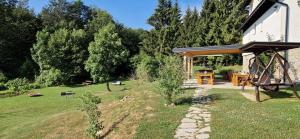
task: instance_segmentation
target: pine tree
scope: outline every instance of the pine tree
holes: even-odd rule
[[[199,47],[198,38],[199,38],[198,34],[197,25],[198,27],[199,15],[197,10],[195,7],[193,11],[192,11],[189,6],[188,8],[185,15],[183,19],[183,25],[180,31],[181,31],[181,40],[182,44],[181,45],[185,47]]]
[[[179,7],[178,0],[176,0],[174,7],[172,9],[171,26],[171,31],[172,29],[171,33],[172,37],[171,38],[172,48],[179,47],[180,47],[180,40],[181,34],[180,30],[182,27],[181,15],[181,11]]]
[[[158,0],[158,5],[153,15],[148,19],[148,23],[152,26],[154,27],[148,34],[148,35],[144,41],[143,40],[143,44],[144,50],[148,53],[153,53],[149,55],[158,55],[156,56],[161,57],[164,55],[168,55],[172,54],[172,49],[178,45],[177,41],[180,35],[179,34],[178,30],[181,26],[180,13],[178,2],[176,1],[175,5],[172,5],[172,1],[170,0]]]

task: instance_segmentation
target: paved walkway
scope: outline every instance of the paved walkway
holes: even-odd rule
[[[211,131],[210,123],[211,119],[211,114],[209,111],[210,107],[211,106],[207,104],[211,102],[210,96],[209,98],[207,93],[209,89],[207,87],[206,89],[202,88],[199,88],[195,90],[195,92],[193,100],[193,105],[189,108],[188,112],[185,117],[185,118],[182,119],[181,123],[177,129],[176,131],[176,135],[173,137],[176,139],[208,139]]]

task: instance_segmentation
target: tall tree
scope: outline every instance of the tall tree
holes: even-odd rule
[[[68,2],[67,0],[50,0],[48,6],[44,7],[40,15],[43,22],[42,22],[44,27],[48,29],[49,31],[53,32],[57,29],[61,28],[74,29],[83,29],[84,27],[87,23],[90,16],[90,10],[88,6],[84,5],[82,1],[81,0],[77,0],[72,2]]]
[[[86,33],[82,30],[77,30],[59,29],[51,34],[45,29],[37,34],[37,42],[32,49],[32,55],[35,61],[39,65],[41,73],[43,73],[46,71],[56,70],[60,72],[63,78],[56,78],[61,80],[59,81],[54,81],[60,84],[66,84],[73,83],[76,78],[81,75],[84,65],[83,65],[86,55],[84,49],[83,49],[85,41]],[[48,78],[48,76],[44,77],[40,77],[42,82]],[[43,74],[39,76],[44,76]],[[47,85],[52,85],[51,83]]]
[[[177,41],[179,37],[179,32],[177,31],[180,27],[181,23],[180,16],[180,10],[177,1],[173,6],[171,0],[158,0],[158,5],[153,14],[148,20],[148,22],[153,28],[148,34],[146,38],[143,42],[143,44],[144,50],[152,55],[156,55],[161,58],[164,55],[168,55],[172,54],[171,49],[177,46]]]
[[[49,5],[45,6],[40,14],[43,25],[44,26],[48,28],[48,30],[54,31],[58,28],[62,27],[66,27],[67,25],[66,17],[67,17],[66,13],[67,13],[69,2],[68,4],[67,0],[49,0]]]
[[[158,0],[158,4],[157,8],[156,8],[154,13],[148,20],[148,24],[149,24],[155,28],[157,30],[159,30],[165,27],[170,25],[171,21],[172,9],[172,4],[171,0]]]
[[[95,9],[91,9],[91,15],[89,21],[88,19],[87,29],[86,27],[88,37],[88,41],[92,41],[94,38],[94,34],[98,32],[99,30],[100,29],[106,26],[110,23],[114,23],[113,19],[111,15],[105,11],[99,9],[93,8]]]
[[[181,38],[181,46],[184,47],[199,47],[198,38],[199,38],[197,28],[199,17],[199,15],[197,10],[195,7],[193,11],[188,7],[188,8],[184,17],[183,18],[183,25],[180,30],[181,34],[182,34],[180,40]]]
[[[27,63],[30,62],[34,65],[31,59],[30,53],[30,49],[35,41],[35,34],[40,28],[39,24],[39,20],[34,15],[33,11],[29,10],[26,1],[6,0],[1,0],[0,3],[0,62],[0,69],[10,78],[14,78],[18,76],[29,77],[29,78],[34,76],[28,73],[24,74],[21,73],[20,68],[26,61],[28,59]],[[34,68],[30,70],[34,72]]]
[[[178,0],[176,0],[174,7],[172,9],[171,23],[170,27],[171,31],[171,38],[170,36],[171,41],[170,41],[172,49],[176,47],[180,47],[180,36],[182,35],[180,31],[178,30],[180,30],[182,26],[181,15],[181,11],[179,7]]]
[[[244,20],[246,16],[246,12],[242,7],[243,1],[235,0],[205,0],[202,10],[200,14],[197,30],[198,30],[198,37],[199,35],[198,41],[199,45],[205,46],[216,45],[220,45],[233,44],[240,43],[242,37],[242,33],[239,29]],[[241,55],[226,55],[222,58],[219,58],[218,61],[223,64],[225,63],[230,64],[240,63]]]
[[[111,79],[112,75],[112,74],[115,70],[117,66],[128,54],[126,50],[122,45],[121,39],[120,38],[117,32],[115,25],[111,23],[99,30],[95,35],[94,41],[90,43],[88,50],[89,52],[89,57],[87,61],[86,60],[85,68],[90,72],[92,79],[93,77],[94,82],[106,82],[108,91],[112,91],[111,90],[109,86],[109,80]]]

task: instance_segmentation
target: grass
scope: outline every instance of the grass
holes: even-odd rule
[[[292,96],[290,90],[282,92],[278,94],[266,94],[262,95],[266,98],[262,103],[253,102],[245,98],[241,95],[239,90],[212,89],[212,96],[216,99],[212,106],[212,131],[211,138],[264,138],[268,139],[270,138],[274,139],[289,138],[296,138],[300,136],[300,131],[299,133],[300,125],[300,105],[299,100]],[[248,92],[249,94],[254,92]]]
[[[107,92],[104,84],[93,85],[89,86],[55,87],[45,88],[33,91],[38,93],[42,93],[44,96],[35,98],[31,98],[25,95],[7,98],[0,98],[0,138],[16,139],[23,138],[81,138],[86,139],[91,138],[84,133],[88,123],[85,114],[80,110],[81,100],[77,97],[86,92],[91,92],[101,97],[102,101],[100,108],[103,114],[104,133],[106,133],[106,138],[172,138],[175,133],[175,129],[190,105],[188,101],[192,91],[191,90],[184,94],[178,97],[182,104],[175,107],[168,107],[164,106],[165,101],[161,97],[153,84],[141,84],[135,81],[127,81],[121,86],[111,86],[113,92],[109,93]],[[65,97],[60,96],[61,91],[71,91],[77,94],[73,96]]]

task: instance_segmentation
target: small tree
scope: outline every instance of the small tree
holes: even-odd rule
[[[100,133],[101,134],[104,127],[103,128],[102,121],[99,120],[100,116],[101,118],[101,111],[98,110],[97,104],[99,104],[101,103],[101,99],[99,97],[95,96],[94,96],[90,93],[86,93],[81,97],[83,109],[86,113],[88,117],[88,120],[90,124],[89,128],[87,130],[88,134],[89,134],[95,138],[99,138],[101,137]]]
[[[183,83],[184,78],[184,74],[182,64],[180,58],[179,58],[175,56],[171,56],[164,59],[164,63],[161,67],[159,73],[159,86],[162,92],[162,95],[167,101],[168,106],[174,102],[174,96],[182,92],[181,86]]]
[[[86,70],[90,72],[92,78],[93,78],[94,82],[101,82],[103,81],[107,83],[107,90],[111,92],[111,90],[109,86],[109,80],[111,79],[111,75],[115,70],[118,64],[119,64],[124,60],[125,60],[128,53],[126,49],[122,46],[121,40],[119,37],[114,24],[108,24],[108,25],[99,30],[98,33],[95,34],[94,41],[90,43],[88,50],[89,52],[89,57],[85,64],[85,66]]]

